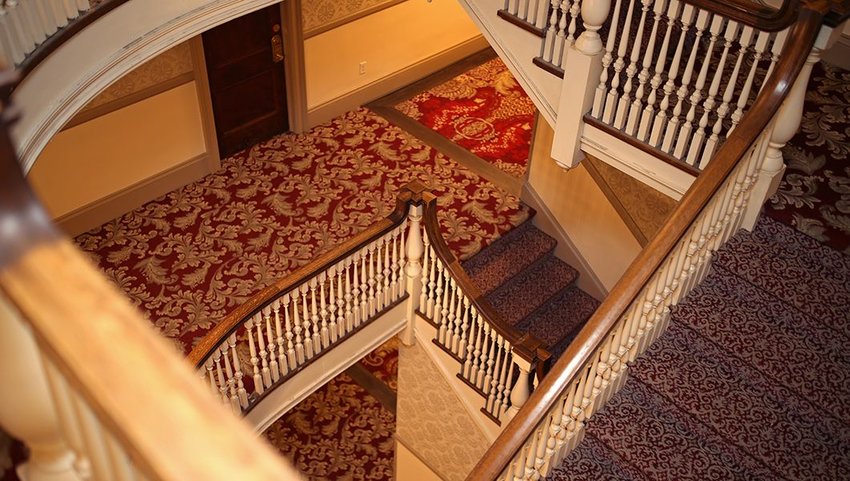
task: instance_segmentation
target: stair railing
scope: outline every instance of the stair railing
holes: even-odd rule
[[[774,69],[751,108],[728,139],[720,146],[714,160],[692,185],[666,223],[630,266],[603,303],[531,396],[525,405],[506,427],[469,476],[467,480],[526,480],[544,477],[557,467],[582,438],[585,424],[625,382],[628,365],[650,345],[665,329],[672,307],[698,284],[707,273],[712,253],[724,244],[746,220],[748,208],[764,155],[771,142],[771,123],[781,121],[787,107],[783,102],[791,91],[805,92],[806,75],[814,60],[810,54],[828,6],[825,2],[807,2],[788,35],[794,42],[787,42]]]
[[[59,30],[65,27],[76,18],[84,14],[91,8],[88,0],[1,0],[0,5],[0,56],[11,64],[19,65],[38,47]]]
[[[189,355],[189,361],[198,367],[201,376],[220,400],[238,413],[247,413],[259,403],[266,394],[282,386],[290,378],[407,298],[408,282],[404,269],[407,263],[406,240],[409,221],[408,213],[416,209],[418,194],[406,186],[400,192],[395,209],[389,216],[253,296],[217,324],[194,348]]]
[[[437,198],[417,183],[413,188],[418,190],[422,201],[423,231],[421,236],[410,236],[410,245],[414,247],[415,254],[411,256],[412,273],[417,280],[411,293],[409,311],[415,310],[436,329],[433,342],[458,362],[457,377],[484,398],[481,412],[498,424],[516,414],[528,398],[534,383],[534,376],[539,375],[550,356],[539,339],[531,335],[521,333],[507,323],[485,298],[466,273],[458,260],[451,252],[441,234],[437,217]]]
[[[301,478],[269,447],[258,439],[253,431],[216,403],[183,359],[69,240],[57,231],[22,176],[8,129],[14,110],[8,106],[8,90],[15,80],[9,73],[0,73],[0,274],[0,382],[4,387],[0,402],[0,426],[29,446],[31,455],[23,469],[30,481],[57,480],[131,481],[242,480],[266,481]]]

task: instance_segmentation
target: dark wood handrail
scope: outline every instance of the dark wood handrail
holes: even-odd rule
[[[407,216],[409,206],[418,202],[420,194],[412,183],[402,187],[396,201],[395,209],[384,219],[380,220],[363,231],[316,258],[308,264],[297,269],[292,273],[263,289],[231,312],[207,333],[188,355],[189,362],[200,367],[214,350],[246,321],[274,301],[335,264],[356,252],[366,245],[388,233],[402,223]]]
[[[539,362],[545,362],[551,355],[545,348],[543,342],[531,334],[522,333],[509,324],[484,296],[468,275],[458,260],[451,251],[440,233],[439,222],[437,216],[437,198],[429,192],[423,192],[422,197],[424,206],[423,217],[423,223],[430,242],[435,254],[442,262],[457,283],[461,291],[470,299],[470,303],[496,332],[510,342],[514,350],[520,357],[533,364]]]
[[[805,2],[794,25],[775,69],[751,108],[732,134],[720,148],[706,170],[698,177],[664,225],[632,263],[605,300],[524,405],[467,477],[467,481],[496,480],[562,395],[564,389],[571,386],[591,357],[608,337],[616,324],[659,268],[730,174],[749,151],[779,109],[799,74],[813,45],[828,6],[825,0]]]
[[[682,0],[694,6],[717,14],[763,31],[776,31],[781,30],[791,25],[797,17],[799,9],[799,0],[785,0],[778,10],[765,5],[761,5],[749,0]]]

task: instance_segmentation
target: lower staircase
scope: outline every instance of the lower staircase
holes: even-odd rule
[[[560,355],[598,306],[598,301],[575,285],[578,273],[573,267],[553,255],[557,241],[535,227],[531,221],[527,221],[498,240],[464,263],[464,268],[485,297],[509,324],[521,332],[530,334],[541,340],[554,359]]]
[[[548,478],[554,480],[678,480],[735,479],[838,480],[850,477],[850,358],[845,347],[850,340],[850,258],[766,216],[752,233],[742,231],[714,256],[711,275],[673,311],[668,331],[629,368],[629,380],[601,411],[587,422],[585,439]]]

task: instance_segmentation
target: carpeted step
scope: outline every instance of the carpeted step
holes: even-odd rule
[[[486,297],[509,324],[514,325],[549,301],[556,294],[565,289],[573,283],[578,275],[577,270],[550,254],[523,271],[492,292]]]
[[[740,232],[721,250],[716,253],[713,259],[715,265],[734,272],[754,285],[765,290],[813,317],[828,322],[830,327],[850,337],[850,294],[846,287],[850,282],[850,258],[789,227],[764,216],[753,233]]]
[[[532,265],[554,249],[556,245],[555,240],[535,227],[529,220],[496,241],[463,264],[464,268],[476,285],[484,294],[488,294],[525,269]]]
[[[517,324],[517,328],[524,332],[530,332],[549,346],[549,350],[555,359],[561,355],[599,305],[599,302],[576,286],[571,286],[556,295],[542,307]]]
[[[826,411],[817,400],[809,400],[765,375],[764,371],[752,366],[736,355],[741,346],[727,347],[704,337],[684,323],[674,320],[665,334],[630,368],[631,379],[635,379],[654,390],[679,409],[725,437],[729,443],[748,456],[769,466],[787,479],[804,480],[843,479],[841,473],[850,473],[850,459],[846,455],[850,442],[850,434],[846,424]]]
[[[611,450],[592,435],[586,435],[582,441],[579,448],[571,452],[563,462],[562,467],[551,473],[546,479],[550,481],[574,480],[591,481],[645,481],[646,479],[642,474],[616,453]]]

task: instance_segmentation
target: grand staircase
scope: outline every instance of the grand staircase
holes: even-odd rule
[[[554,256],[555,240],[538,229],[528,220],[463,264],[475,284],[507,322],[521,332],[530,334],[541,340],[554,359],[562,353],[596,308],[599,302],[574,284],[579,274],[573,267]]]
[[[850,339],[847,308],[850,303],[850,258],[766,216],[752,233],[742,231],[716,254],[710,276],[674,310],[667,332],[629,368],[629,381],[588,424],[584,440],[548,478],[554,480],[644,480],[735,479],[841,480],[850,473],[850,383],[850,359],[844,347]]]

